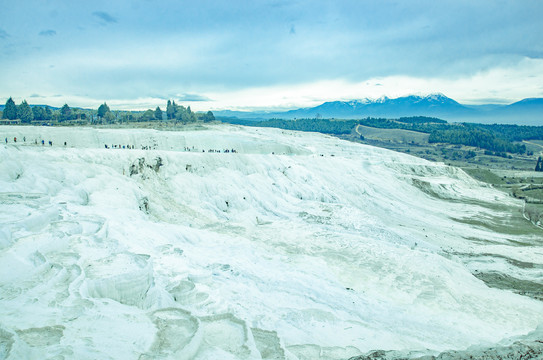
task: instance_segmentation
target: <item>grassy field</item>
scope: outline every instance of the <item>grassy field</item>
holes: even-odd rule
[[[443,163],[461,168],[476,180],[491,184],[495,187],[517,198],[525,200],[526,204],[524,217],[529,219],[532,223],[543,222],[543,172],[534,172],[538,157],[543,155],[543,141],[533,140],[524,142],[528,151],[532,151],[533,155],[508,154],[504,157],[492,155],[480,149],[461,145],[439,144],[432,144],[428,143],[429,134],[399,129],[380,129],[359,125],[350,134],[339,136],[344,139],[405,153],[432,161]],[[364,137],[362,141],[360,135]]]
[[[424,144],[428,144],[429,134],[407,130],[397,129],[384,129],[369,127],[361,125],[358,125],[355,131],[360,135],[365,136],[363,137],[370,140],[387,141],[401,143]]]
[[[534,172],[537,159],[543,149],[543,141],[533,140],[525,143],[529,151],[535,152],[532,156],[515,154],[510,154],[506,157],[494,156],[480,149],[461,145],[441,144],[432,144],[428,143],[429,134],[406,130],[396,129],[380,129],[359,125],[350,134],[339,136],[345,139],[406,153],[433,161],[441,162],[463,168],[480,168],[489,170],[494,173],[498,171],[529,172],[536,178],[543,176],[543,173]],[[500,175],[511,177],[512,173]],[[361,134],[365,140],[359,139]],[[528,177],[524,173],[521,177]]]

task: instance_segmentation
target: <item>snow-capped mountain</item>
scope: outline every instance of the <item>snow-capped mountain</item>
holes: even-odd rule
[[[326,102],[318,106],[312,108],[300,109],[286,112],[287,117],[293,118],[323,116],[321,117],[357,118],[369,116],[376,117],[394,117],[423,115],[430,116],[442,116],[450,114],[466,114],[472,111],[455,101],[441,94],[433,94],[426,96],[420,96],[412,95],[404,97],[394,98],[382,97],[378,99],[368,99],[348,101],[342,101]]]
[[[427,116],[440,116],[445,114],[458,113],[468,113],[474,111],[441,94],[432,94],[427,96],[419,96],[413,95],[396,98],[389,98],[385,96],[375,99],[366,98],[357,100],[343,101],[336,101],[326,102],[320,105],[314,107],[297,109],[284,112],[264,113],[243,113],[229,114],[242,118],[258,117],[265,118],[277,117],[290,119],[295,118],[311,118],[315,117],[334,118],[358,118],[370,116],[377,117],[392,117],[426,115]],[[222,115],[229,116],[221,112],[216,112],[220,116]]]
[[[441,118],[450,121],[489,122],[543,125],[543,99],[537,98],[523,100],[510,105],[486,105],[472,106],[464,105],[442,94],[438,93],[424,96],[412,95],[395,98],[382,97],[377,99],[364,99],[345,101],[330,101],[314,107],[296,109],[284,112],[229,112],[217,111],[216,116],[231,116],[243,119],[258,119],[281,118],[287,119],[302,118],[312,118],[316,117],[354,119],[368,117],[376,117],[395,118],[405,116],[429,116]]]

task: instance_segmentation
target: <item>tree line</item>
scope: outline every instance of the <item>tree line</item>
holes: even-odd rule
[[[397,119],[373,118],[368,118],[357,120],[324,119],[320,118],[287,120],[275,118],[261,121],[254,121],[229,118],[220,119],[225,122],[249,126],[268,127],[272,127],[290,130],[318,132],[336,135],[349,134],[358,124],[372,127],[390,129],[399,129],[412,130],[422,132],[428,132],[438,126],[447,126],[447,121],[431,117],[417,116],[415,117],[404,117]]]
[[[289,130],[293,130],[311,132],[317,132],[336,135],[349,134],[357,123],[357,120],[341,120],[319,119],[315,118],[313,119],[300,119],[294,120],[272,119],[256,123],[253,122],[254,126],[279,128]]]
[[[448,124],[447,121],[432,117],[416,116],[413,117],[402,117],[397,119],[375,118],[370,117],[358,120],[316,119],[298,119],[294,120],[274,119],[259,121],[251,121],[227,118],[221,118],[222,121],[250,126],[273,127],[291,130],[312,131],[335,135],[348,134],[358,125],[386,129],[398,129],[415,131],[429,134],[429,143],[441,143],[470,146],[486,150],[486,153],[505,157],[507,153],[515,153],[522,154],[526,153],[526,146],[520,142],[524,140],[543,140],[543,126],[492,125],[465,123]]]
[[[524,126],[504,124],[493,124],[489,125],[485,124],[473,124],[471,125],[494,132],[498,136],[511,141],[534,140],[543,140],[543,126]]]
[[[24,124],[29,124],[33,121],[63,122],[76,120],[84,122],[99,123],[103,124],[119,122],[127,122],[160,121],[167,120],[184,123],[210,122],[215,120],[214,114],[210,111],[204,113],[198,112],[193,112],[189,105],[186,109],[184,106],[178,105],[173,101],[168,100],[165,114],[158,105],[155,110],[149,109],[143,112],[133,111],[112,111],[106,103],[101,104],[96,111],[92,109],[85,109],[71,108],[68,104],[64,104],[61,109],[55,110],[48,106],[34,105],[34,106],[29,105],[25,99],[17,106],[11,96],[6,102],[2,115],[2,119],[15,120],[19,120]]]
[[[388,129],[399,129],[415,131],[430,134],[429,139],[429,143],[444,143],[476,147],[502,155],[508,152],[522,154],[526,153],[526,145],[517,143],[523,140],[543,140],[543,127],[539,126],[502,125],[495,124],[491,125],[471,123],[460,123],[450,124],[443,120],[433,118],[417,117],[412,118],[388,119],[369,118],[360,120],[360,124],[365,126]]]
[[[166,118],[169,120],[173,120],[180,121],[183,123],[190,123],[199,121],[208,122],[215,120],[214,114],[210,111],[206,113],[196,113],[192,112],[189,105],[186,109],[184,106],[176,104],[174,100],[168,100],[166,107]],[[162,117],[162,112],[158,106],[155,111],[155,115],[159,113]]]
[[[369,117],[358,121],[360,125],[384,129],[398,129],[407,130],[425,133],[430,133],[435,130],[448,129],[451,125],[444,120],[428,117],[418,116],[416,117],[404,117],[397,119],[374,118]]]
[[[515,153],[522,154],[526,153],[526,147],[524,144],[514,143],[506,139],[499,137],[494,133],[488,130],[472,126],[456,126],[451,128],[432,131],[428,139],[429,143],[444,143],[462,145],[476,147],[498,153]]]

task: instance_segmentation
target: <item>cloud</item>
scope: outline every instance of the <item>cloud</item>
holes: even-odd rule
[[[283,100],[284,89],[300,85],[342,80],[349,84],[366,84],[365,88],[339,94],[335,88],[326,87],[314,97],[319,99],[360,97],[372,94],[402,95],[405,89],[439,91],[452,96],[445,86],[459,79],[481,79],[473,82],[461,82],[468,88],[453,93],[466,98],[521,98],[529,91],[538,97],[541,89],[534,93],[535,76],[542,78],[531,64],[543,61],[543,46],[541,41],[543,6],[541,1],[522,2],[485,0],[475,2],[452,0],[415,0],[407,2],[388,0],[378,2],[350,0],[273,0],[249,2],[195,1],[164,0],[159,7],[155,1],[99,1],[95,2],[68,2],[62,7],[39,1],[32,6],[12,6],[22,10],[4,19],[0,27],[0,66],[10,78],[7,97],[19,85],[21,94],[76,94],[84,83],[91,99],[137,99],[141,97],[179,99],[205,107],[206,100],[217,104],[227,94],[249,89],[246,98],[227,98],[234,104],[251,106],[251,89],[277,89],[278,96],[263,95],[259,106],[288,105],[305,105],[309,100],[289,91],[286,96],[294,100]],[[511,69],[511,77],[519,74],[520,78],[493,77],[492,87],[479,74],[491,73],[495,69]],[[419,86],[408,87],[410,82],[390,82],[391,78],[402,77],[429,80]],[[26,18],[36,19],[34,26],[20,27]],[[43,46],[44,37],[64,40]],[[504,94],[490,94],[487,88],[497,88]],[[115,31],[104,36],[108,25],[114,25]],[[519,82],[514,89],[508,90],[506,85]],[[313,96],[310,87],[302,91]],[[523,66],[528,71],[518,73]],[[180,13],[187,15],[180,21]]]
[[[30,98],[41,98],[42,96],[38,94],[33,93],[35,94],[30,95]]]
[[[102,11],[96,11],[91,14],[101,20],[102,22],[107,23],[117,23],[117,19],[111,15],[106,12]]]
[[[43,30],[39,32],[39,34],[40,36],[51,37],[56,35],[57,34],[55,30],[47,29],[49,30]]]
[[[483,104],[499,104],[506,105],[511,103],[511,100],[509,99],[499,98],[495,98],[489,97],[491,98],[481,98],[477,101]]]
[[[211,101],[211,99],[209,97],[201,95],[195,94],[183,94],[178,97],[180,101]]]

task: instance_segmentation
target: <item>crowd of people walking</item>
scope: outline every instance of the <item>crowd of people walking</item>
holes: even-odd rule
[[[48,140],[48,144],[49,146],[53,146],[53,142],[52,140]],[[40,141],[42,146],[45,146],[45,140],[41,139]],[[5,137],[5,143],[8,144],[9,142],[9,141],[8,137]],[[14,137],[13,139],[13,143],[17,143],[17,137]],[[35,139],[34,142],[35,145],[38,145],[38,139]],[[23,143],[26,143],[26,138],[24,135],[23,139]],[[67,142],[65,140],[64,145],[65,146],[67,146]]]
[[[130,144],[104,144],[104,149],[136,149],[136,145]],[[231,149],[207,149],[209,150],[202,149],[202,152],[215,153],[235,153],[239,152],[233,148]],[[141,150],[158,150],[158,144],[154,143],[156,144],[150,145],[141,145]],[[182,149],[187,152],[199,152],[199,149],[193,146],[192,147],[186,146]],[[46,146],[46,140],[42,139],[34,139],[34,145],[39,145],[40,142],[42,146]],[[47,140],[47,144],[51,147],[53,146],[53,140]],[[5,142],[6,144],[10,143],[11,138],[5,137]],[[17,143],[17,137],[13,137],[13,143]],[[26,143],[26,138],[27,137],[23,136],[23,143]],[[65,140],[63,144],[67,148],[67,143]]]

